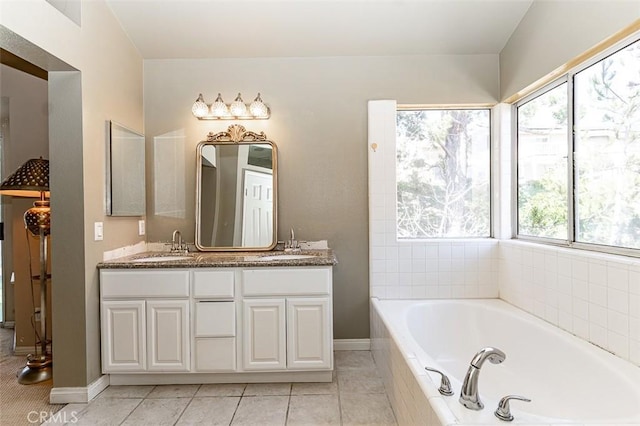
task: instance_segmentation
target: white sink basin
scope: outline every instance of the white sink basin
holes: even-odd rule
[[[140,259],[136,259],[135,262],[157,262],[176,261],[192,259],[192,257],[190,256],[158,256],[154,257],[149,257]]]
[[[257,260],[262,261],[284,260],[293,260],[304,259],[313,258],[317,256],[311,255],[273,255],[271,256],[267,256],[261,257]]]

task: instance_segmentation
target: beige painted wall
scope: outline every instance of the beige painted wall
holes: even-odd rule
[[[9,137],[3,141],[3,179],[13,173],[29,159],[38,157],[49,158],[48,141],[48,115],[47,82],[41,79],[4,65],[0,65],[0,96],[9,97]],[[32,297],[27,240],[30,244],[32,259],[32,274],[39,273],[39,247],[37,238],[26,238],[23,218],[24,212],[33,205],[33,199],[3,196],[3,203],[5,222],[4,260],[2,277],[6,292],[6,321],[15,321],[15,338],[16,346],[29,348],[33,347],[35,340],[31,319],[34,305],[39,306],[39,285],[34,286]],[[11,273],[14,273],[15,281],[10,283]]]
[[[505,99],[538,80],[605,39],[631,24],[640,17],[640,2],[631,0],[565,1],[535,1],[526,14],[500,54],[500,98]]]
[[[265,132],[279,147],[279,239],[286,239],[291,226],[300,240],[327,239],[340,260],[334,271],[334,329],[336,338],[366,338],[369,334],[368,298],[368,206],[366,134],[367,101],[373,99],[397,99],[399,103],[490,103],[498,100],[498,55],[461,56],[349,57],[204,60],[145,60],[144,70],[145,112],[145,128],[147,139],[148,241],[168,241],[173,229],[178,229],[192,242],[194,235],[195,148],[209,131],[222,131],[236,121],[200,122],[191,115],[191,106],[200,91],[208,102],[212,102],[219,91],[228,103],[240,92],[248,102],[260,92],[273,113],[268,121],[238,121],[249,130]],[[185,202],[168,211],[182,211],[182,218],[171,218],[158,213],[168,209],[154,207],[154,176],[162,175],[165,182],[170,173],[176,173],[174,181],[179,182],[179,174],[187,177],[180,189],[186,193]],[[154,169],[154,145],[163,143],[163,135],[183,135],[171,141],[185,154],[183,163]]]
[[[50,124],[52,211],[52,267],[54,279],[61,284],[53,287],[54,387],[86,386],[100,376],[99,309],[99,291],[96,264],[101,261],[104,251],[136,243],[145,239],[137,235],[137,218],[113,218],[105,216],[105,121],[114,120],[134,130],[143,132],[142,87],[142,59],[103,1],[82,2],[82,26],[78,26],[44,0],[0,2],[0,46],[49,71],[59,71],[49,80],[50,110]],[[104,221],[104,241],[93,242],[93,224],[97,221]],[[74,69],[81,72],[65,72]]]

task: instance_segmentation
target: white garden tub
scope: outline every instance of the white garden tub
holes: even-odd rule
[[[517,424],[640,424],[640,368],[498,299],[474,300],[372,300],[372,351],[385,379],[387,390],[394,388],[390,397],[397,416],[405,422],[420,424],[508,424],[497,419],[493,414],[501,397],[512,394],[528,397],[532,402],[511,401],[511,408]],[[479,394],[486,407],[480,411],[467,410],[458,401],[462,382],[474,355],[485,346],[500,348],[506,355],[506,360],[498,366],[487,362],[482,366],[479,382]],[[424,374],[424,365],[441,370],[450,378],[455,396],[445,397],[436,392],[440,377],[434,373]],[[403,359],[414,378],[401,378],[406,382],[415,381],[425,395],[419,399],[407,384],[398,386],[396,376],[403,369],[395,365]],[[426,416],[415,413],[397,414],[402,410],[412,410],[412,404],[419,406],[424,399],[428,401],[433,411],[432,419],[417,419]],[[396,348],[402,355],[394,355],[389,345]],[[402,386],[408,387],[407,395],[402,395]],[[408,396],[414,400],[404,402]]]

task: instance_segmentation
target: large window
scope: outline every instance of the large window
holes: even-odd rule
[[[489,237],[491,233],[490,182],[490,113],[488,109],[423,109],[419,110],[402,110],[397,112],[397,150],[396,171],[397,193],[397,230],[399,239]]]
[[[565,240],[572,244],[606,248],[640,249],[640,40],[612,54],[565,76],[563,83],[517,105],[518,136],[518,235]]]

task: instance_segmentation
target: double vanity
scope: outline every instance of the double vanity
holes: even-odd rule
[[[332,268],[337,262],[332,250],[302,250],[292,231],[283,251],[272,251],[277,245],[277,146],[263,134],[247,131],[241,125],[231,125],[227,132],[211,133],[197,146],[195,246],[198,253],[188,253],[179,231],[174,231],[171,252],[150,252],[99,263],[100,288],[102,373],[110,375],[110,384],[154,384],[304,381],[332,381],[333,363],[332,300]]]
[[[187,254],[145,253],[105,262],[98,265],[100,272],[100,289],[102,366],[103,374],[110,374],[110,384],[213,383],[299,381],[332,381],[333,362],[332,303],[332,268],[337,262],[332,250],[306,250],[296,254],[281,252],[194,253]]]

